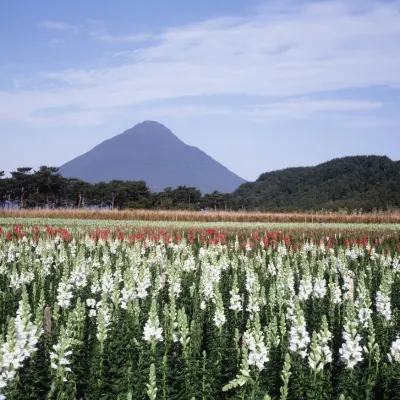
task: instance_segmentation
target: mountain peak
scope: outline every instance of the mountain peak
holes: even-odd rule
[[[132,130],[141,129],[160,129],[168,131],[171,131],[164,125],[156,121],[150,120],[146,120],[144,121],[139,123],[135,125],[131,128]]]
[[[78,178],[92,183],[117,179],[122,180],[144,180],[152,191],[161,191],[168,187],[189,186],[198,188],[204,193],[209,193],[215,190],[227,193],[236,189],[244,180],[230,171],[222,165],[197,148],[187,145],[162,124],[151,120],[146,120],[120,134],[98,145],[88,152],[61,166],[59,171],[66,177]]]
[[[146,120],[137,124],[131,128],[122,133],[125,134],[137,136],[138,139],[142,140],[146,138],[150,140],[167,140],[165,139],[171,140],[180,141],[177,136],[173,134],[171,130],[164,125],[158,122],[151,120]]]

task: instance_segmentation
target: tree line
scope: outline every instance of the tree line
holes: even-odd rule
[[[113,209],[181,209],[198,210],[205,209],[228,210],[237,208],[235,197],[231,194],[221,193],[217,191],[204,195],[195,187],[180,186],[174,189],[169,187],[162,192],[157,193],[151,192],[145,181],[131,181],[113,180],[109,182],[90,183],[74,178],[66,178],[61,175],[57,167],[42,166],[37,170],[27,167],[18,168],[10,173],[11,177],[5,177],[4,171],[0,171],[0,206],[3,210],[8,207],[29,208],[80,208],[95,207]]]
[[[131,181],[113,180],[109,182],[89,183],[79,179],[62,177],[57,167],[41,166],[36,172],[29,168],[18,168],[7,177],[0,170],[0,205],[2,209],[11,205],[23,208],[76,208],[97,207],[113,209],[178,209],[199,210],[204,209],[229,210],[284,211],[356,210],[371,211],[375,209],[386,210],[400,207],[400,163],[381,156],[358,156],[335,159],[314,167],[291,168],[261,174],[255,182],[248,182],[240,185],[234,193],[223,193],[216,191],[204,195],[195,187],[180,186],[176,188],[169,187],[158,193],[151,192],[145,181]]]

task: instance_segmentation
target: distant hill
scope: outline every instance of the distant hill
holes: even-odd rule
[[[306,210],[337,209],[342,208],[370,210],[374,208],[400,207],[400,161],[395,162],[385,156],[355,156],[334,159],[313,167],[290,168],[261,174],[256,181],[242,184],[234,193],[237,201],[248,209],[269,210]]]
[[[241,184],[245,181],[202,151],[195,147],[187,145],[162,124],[152,121],[145,121],[124,132],[123,133],[103,142],[88,152],[68,162],[60,167],[60,173],[65,177],[78,178],[91,183],[115,180],[144,180],[153,192],[161,192],[167,187],[175,188],[182,185],[199,188],[202,193],[209,193],[215,190],[226,193],[231,193]]]

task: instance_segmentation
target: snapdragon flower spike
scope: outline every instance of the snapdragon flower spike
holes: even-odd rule
[[[383,317],[386,321],[390,321],[391,319],[391,304],[390,297],[385,288],[382,288],[383,290],[377,292],[376,297],[376,302],[377,314],[381,317]]]
[[[243,342],[245,346],[248,350],[248,365],[255,365],[260,372],[265,368],[265,364],[269,361],[269,353],[265,343],[264,336],[260,326],[259,319],[257,314],[255,318],[253,323],[253,327],[245,332],[243,336]]]
[[[219,291],[218,290],[216,297],[216,308],[213,320],[214,320],[214,323],[217,328],[222,329],[222,327],[225,323],[226,322],[226,318],[224,312],[224,308],[223,304],[222,297]]]
[[[297,297],[294,300],[294,315],[292,319],[292,325],[289,332],[289,350],[293,353],[298,353],[304,359],[307,355],[307,350],[310,339],[309,334],[306,328],[306,323],[303,312],[300,308]]]
[[[332,281],[329,286],[331,302],[335,305],[340,305],[342,302],[342,292],[340,286],[337,282],[338,281]]]
[[[70,366],[71,362],[70,358],[72,354],[72,347],[74,342],[72,338],[68,337],[66,330],[63,328],[60,333],[60,338],[58,343],[53,346],[53,351],[50,352],[51,367],[54,371],[55,374],[61,381],[66,382],[69,374],[71,370]]]
[[[354,303],[355,308],[357,315],[359,325],[363,328],[368,328],[370,319],[372,314],[370,297],[368,289],[366,288],[363,275],[361,274],[358,278],[356,291],[357,293],[357,298]]]
[[[239,290],[237,286],[237,276],[235,272],[232,288],[230,291],[230,305],[229,309],[230,309],[234,311],[242,311],[242,300],[240,295],[239,294]]]
[[[215,304],[216,299],[215,288],[218,287],[221,275],[221,269],[219,264],[210,262],[209,263],[211,254],[207,253],[202,247],[199,251],[203,250],[203,259],[201,263],[201,267],[200,288],[203,296],[203,300],[201,305],[201,309],[206,309],[206,304],[210,301]]]
[[[308,276],[303,278],[300,282],[299,288],[298,297],[300,301],[306,301],[310,296],[313,291],[313,286],[312,279]]]
[[[328,344],[331,341],[332,335],[329,329],[326,317],[323,315],[322,323],[322,327],[319,333],[314,332],[312,337],[311,348],[308,360],[310,368],[315,372],[319,372],[323,370],[324,366],[328,363],[332,362],[332,352]]]
[[[68,281],[64,279],[64,280],[60,282],[57,291],[57,302],[60,308],[69,308],[71,305],[71,300],[73,297],[72,289],[73,287]]]
[[[103,293],[102,301],[98,304],[97,319],[97,331],[96,336],[101,345],[102,350],[104,343],[107,338],[107,335],[109,328],[111,318],[109,309],[107,305],[106,293]]]
[[[321,299],[325,297],[327,290],[326,286],[326,282],[324,278],[324,273],[323,266],[318,267],[318,276],[314,278],[314,285],[312,294],[314,298],[316,298]]]
[[[260,311],[263,304],[261,293],[261,286],[257,275],[251,267],[246,272],[246,290],[248,293],[248,304],[246,309],[250,314],[249,319],[253,319],[254,315]]]
[[[146,342],[163,341],[162,329],[160,326],[159,319],[157,313],[156,301],[157,300],[153,299],[151,308],[148,319],[144,327],[143,338]]]
[[[353,305],[348,303],[347,308],[347,314],[345,318],[344,331],[342,335],[344,341],[341,348],[339,349],[340,359],[346,366],[346,368],[352,370],[357,364],[363,360],[362,353],[362,348],[360,344],[361,337],[358,333],[358,326],[357,321],[355,318]]]
[[[29,310],[28,296],[24,289],[22,299],[19,303],[16,317],[10,320],[7,333],[6,342],[1,344],[0,357],[0,398],[6,398],[1,392],[7,385],[11,381],[15,379],[18,370],[26,359],[30,357],[36,350],[36,345],[40,336],[42,331],[31,322],[31,314]]]

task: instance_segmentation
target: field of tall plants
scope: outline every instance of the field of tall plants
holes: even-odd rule
[[[384,211],[379,211],[364,213],[358,210],[337,212],[328,211],[310,212],[274,212],[230,211],[210,210],[201,212],[197,211],[179,210],[151,210],[147,209],[125,210],[111,210],[105,208],[101,209],[8,209],[0,210],[0,218],[32,218],[65,219],[75,219],[131,221],[166,221],[207,222],[213,223],[217,222],[266,223],[283,223],[287,222],[296,223],[372,223],[377,224],[400,223],[400,210]]]
[[[230,229],[159,227],[130,226],[119,222],[97,227],[93,221],[51,225],[33,224],[34,220],[0,220],[0,399],[26,400],[45,399],[131,400],[136,399],[338,399],[343,400],[400,399],[400,233],[395,227],[338,229],[334,228],[304,229],[300,226],[275,229],[236,226]]]

